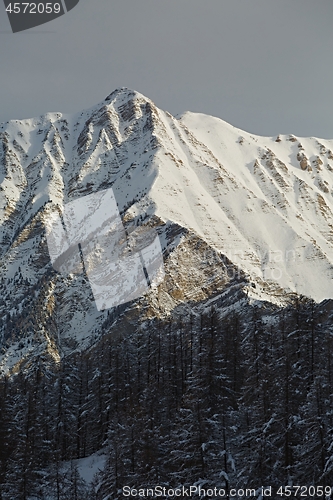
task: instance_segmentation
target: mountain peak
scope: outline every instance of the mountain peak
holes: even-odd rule
[[[136,91],[126,87],[118,87],[109,94],[105,99],[105,101],[111,101],[115,99],[117,97],[121,95],[126,97],[131,98],[137,95],[137,96],[144,97]]]
[[[197,113],[186,113],[178,119],[159,109],[142,94],[126,88],[119,88],[94,107],[73,115],[52,113],[36,119],[9,122],[2,128],[0,162],[1,245],[0,267],[6,293],[0,305],[0,314],[6,315],[9,305],[18,326],[25,307],[36,308],[27,300],[34,300],[34,290],[38,290],[39,303],[47,303],[55,290],[60,290],[63,318],[58,326],[64,337],[83,341],[81,331],[86,331],[85,338],[103,321],[104,315],[95,310],[88,282],[83,286],[84,277],[64,279],[53,273],[45,238],[45,221],[52,211],[60,209],[68,202],[111,187],[128,234],[140,225],[158,228],[166,260],[166,280],[150,297],[152,307],[166,313],[181,304],[221,291],[232,278],[223,275],[224,258],[248,281],[257,285],[249,290],[256,300],[282,301],[291,293],[303,294],[318,301],[331,297],[333,272],[333,141],[291,136],[259,137],[240,130],[217,118]],[[91,325],[83,328],[87,316]],[[43,310],[43,321],[48,321]]]

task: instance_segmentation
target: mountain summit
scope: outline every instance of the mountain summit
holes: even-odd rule
[[[140,226],[154,228],[158,233],[163,250],[165,280],[144,297],[127,304],[127,321],[168,315],[233,290],[242,290],[247,299],[283,303],[290,294],[302,294],[319,302],[332,296],[333,258],[333,141],[292,136],[259,137],[240,130],[217,118],[189,111],[177,119],[156,107],[152,101],[132,90],[120,88],[94,107],[74,115],[51,113],[32,119],[10,121],[0,126],[1,151],[0,156],[1,239],[0,260],[1,283],[0,320],[3,371],[34,355],[46,352],[55,360],[76,349],[91,345],[98,339],[105,325],[118,320],[123,310],[97,311],[86,273],[62,275],[52,269],[45,234],[46,221],[54,211],[61,211],[63,205],[111,187],[128,237]]]

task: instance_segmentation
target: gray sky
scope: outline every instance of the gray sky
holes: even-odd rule
[[[333,10],[332,0],[208,0],[83,0],[68,14],[47,24],[29,31],[12,35],[2,0],[0,0],[0,121],[36,116],[48,111],[76,112],[97,103],[117,87],[125,86],[139,91],[151,99],[161,108],[176,114],[189,110],[215,115],[244,130],[263,135],[292,132],[297,135],[333,138],[333,32],[332,28]]]

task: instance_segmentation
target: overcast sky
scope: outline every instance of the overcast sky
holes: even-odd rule
[[[68,14],[47,24],[22,33],[12,34],[2,0],[0,0],[0,121],[30,117],[49,111],[76,112],[97,103],[117,87],[125,86],[139,91],[151,99],[161,108],[177,115],[185,110],[198,111],[217,116],[242,129],[262,135],[274,135],[278,133],[293,133],[297,135],[333,138],[333,29],[333,0],[202,0],[83,0]]]

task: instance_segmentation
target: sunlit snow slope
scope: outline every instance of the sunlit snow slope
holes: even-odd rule
[[[192,204],[196,220],[202,220],[200,226],[201,234],[252,275],[260,276],[265,280],[275,280],[283,287],[311,297],[318,301],[332,297],[333,229],[332,223],[333,195],[333,141],[313,138],[297,138],[291,135],[272,138],[255,136],[235,128],[219,119],[200,114],[186,113],[179,122],[190,131],[188,143],[207,153],[193,170],[201,186],[201,193],[196,190],[195,196],[201,196],[204,202],[200,206],[197,202]]]

